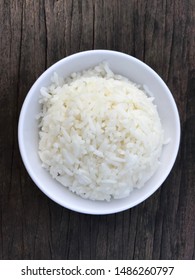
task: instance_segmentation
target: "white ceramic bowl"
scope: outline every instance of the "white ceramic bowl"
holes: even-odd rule
[[[142,202],[155,192],[165,180],[172,168],[176,158],[179,146],[180,136],[180,122],[177,108],[173,98],[168,88],[161,78],[146,64],[135,58],[126,54],[114,51],[104,50],[92,50],[78,53],[65,58],[54,64],[41,75],[34,84],[27,95],[22,108],[19,120],[18,134],[20,151],[25,166],[32,179],[35,183],[46,195],[57,203],[65,207],[78,212],[90,214],[109,214],[122,211],[132,207]],[[161,158],[161,164],[152,178],[146,183],[144,187],[138,190],[134,190],[127,198],[117,200],[113,200],[109,202],[95,201],[84,199],[71,192],[55,180],[51,178],[50,174],[46,170],[41,167],[41,162],[38,156],[38,132],[36,116],[40,111],[40,106],[38,102],[40,95],[40,87],[49,85],[52,74],[55,72],[64,77],[68,75],[72,72],[80,71],[96,65],[103,61],[107,61],[114,73],[118,73],[127,77],[131,80],[139,84],[147,86],[154,96],[155,100],[165,133],[165,136],[171,138],[170,144],[164,146]]]

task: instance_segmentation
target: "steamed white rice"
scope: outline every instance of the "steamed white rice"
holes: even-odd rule
[[[41,98],[42,110],[40,114],[39,133],[39,155],[43,165],[57,181],[81,197],[96,200],[107,200],[127,197],[133,189],[143,187],[145,183],[154,173],[158,167],[163,143],[163,131],[156,107],[153,103],[153,97],[149,97],[141,88],[124,77],[114,74],[106,63],[102,63],[94,68],[80,73],[72,73],[69,78],[63,79],[55,73],[49,87],[41,89]]]

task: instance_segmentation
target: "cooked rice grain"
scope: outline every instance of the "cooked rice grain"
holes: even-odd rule
[[[157,169],[163,144],[163,131],[156,107],[153,103],[154,97],[148,97],[142,89],[124,77],[114,74],[105,62],[93,68],[81,73],[73,73],[64,80],[55,73],[51,85],[47,88],[42,88],[40,101],[42,108],[39,126],[40,130],[39,155],[44,166],[56,180],[80,196],[94,200],[106,200],[123,198],[129,195],[134,188],[141,188]]]

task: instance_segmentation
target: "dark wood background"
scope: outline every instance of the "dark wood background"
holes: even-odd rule
[[[195,138],[195,0],[57,0],[0,0],[0,161],[0,259],[195,259]],[[61,207],[46,197],[34,184],[28,175],[22,163],[18,148],[17,133],[18,118],[22,104],[30,88],[40,74],[51,65],[62,58],[79,51],[99,48],[116,50],[124,52],[134,56],[150,65],[164,80],[172,92],[178,106],[181,120],[181,144],[178,156],[172,172],[159,190],[143,203],[134,208],[117,214],[101,216],[95,216],[80,214]]]

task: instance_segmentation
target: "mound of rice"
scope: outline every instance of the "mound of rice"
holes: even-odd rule
[[[51,85],[47,88],[41,88],[41,98],[42,110],[39,116],[40,123],[39,155],[44,167],[49,171],[51,175],[63,185],[82,197],[94,200],[107,200],[127,197],[134,188],[141,188],[154,173],[158,166],[163,143],[163,131],[157,110],[152,97],[148,97],[142,89],[124,77],[114,74],[105,62],[93,68],[79,73],[73,73],[70,77],[63,79],[54,74]]]

